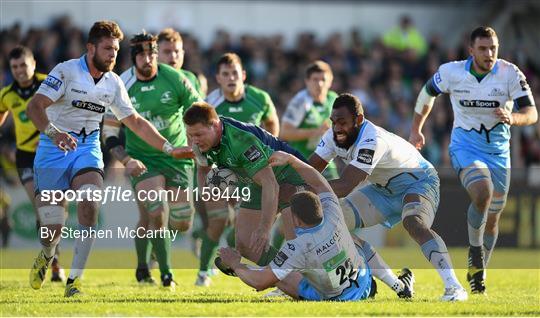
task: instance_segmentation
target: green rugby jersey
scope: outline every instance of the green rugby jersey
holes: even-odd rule
[[[259,171],[268,165],[268,159],[274,151],[283,151],[292,154],[305,162],[306,160],[300,153],[293,149],[286,143],[278,139],[260,127],[250,124],[246,124],[231,118],[220,116],[223,130],[220,144],[206,152],[202,154],[206,156],[209,165],[214,163],[219,167],[229,168],[236,173],[241,183],[248,184],[253,183],[252,177]],[[278,183],[285,181],[285,169],[292,169],[289,165],[272,167]]]
[[[295,95],[288,105],[283,117],[282,121],[292,124],[295,128],[310,129],[320,127],[325,121],[329,120],[333,104],[338,95],[334,91],[329,91],[326,100],[324,104],[314,102],[306,88]],[[317,146],[320,138],[313,140],[308,139],[288,142],[289,144],[307,158],[313,153]]]
[[[185,76],[170,66],[165,64],[159,64],[158,73],[154,78],[148,81],[141,81],[136,79],[134,66],[127,70],[120,76],[125,84],[132,103],[134,107],[143,118],[147,119],[174,147],[187,146],[187,138],[184,125],[182,119],[184,113],[194,102],[202,100],[199,95]],[[152,147],[139,137],[132,131],[126,127],[126,149],[129,154],[136,157],[145,156],[164,156],[163,152]]]
[[[178,70],[190,81],[192,85],[199,94],[200,96],[204,98],[205,97],[203,92],[202,91],[200,82],[196,75],[192,72],[187,70],[182,69]]]
[[[206,99],[207,102],[215,107],[218,114],[224,116],[236,119],[236,120],[247,123],[251,123],[258,126],[276,112],[275,107],[268,93],[260,89],[250,85],[245,85],[244,94],[243,98],[237,102],[227,101],[221,89],[217,89],[211,92]]]

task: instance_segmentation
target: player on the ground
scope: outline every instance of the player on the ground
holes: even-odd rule
[[[328,64],[320,60],[311,64],[306,68],[305,75],[305,82],[306,88],[297,93],[289,103],[282,118],[280,133],[280,139],[288,142],[292,147],[300,152],[304,157],[308,158],[313,153],[317,146],[321,137],[330,127],[329,119],[333,103],[337,96],[336,92],[329,90],[332,84],[333,76],[332,70]],[[328,165],[323,174],[328,180],[334,179],[338,177],[337,168],[333,162]]]
[[[168,64],[183,74],[190,82],[202,98],[206,96],[206,91],[203,84],[201,81],[201,74],[197,75],[187,70],[183,69],[184,59],[185,52],[183,48],[183,41],[180,33],[171,28],[165,28],[159,33],[157,43],[158,41],[158,61],[161,63]]]
[[[356,246],[347,228],[339,202],[328,183],[321,174],[308,165],[292,155],[278,151],[272,154],[268,160],[270,167],[289,165],[295,169],[315,193],[304,191],[294,194],[291,200],[290,211],[284,211],[282,217],[287,219],[290,226],[286,232],[287,241],[270,264],[262,269],[252,269],[240,262],[241,255],[232,248],[222,248],[219,253],[223,263],[231,268],[242,281],[259,291],[274,286],[295,299],[316,301],[327,300],[352,301],[366,299],[370,294],[372,278],[364,253],[360,247]]]
[[[147,120],[175,147],[187,146],[187,140],[182,117],[184,111],[194,102],[201,100],[199,95],[185,77],[171,66],[157,63],[158,49],[156,36],[145,32],[134,35],[130,40],[131,56],[134,66],[123,72],[120,76],[125,85],[133,106],[141,116]],[[177,188],[186,189],[192,187],[193,171],[193,163],[191,159],[177,160],[166,154],[153,148],[130,129],[126,129],[126,149],[118,143],[118,135],[121,123],[112,116],[106,116],[103,131],[105,142],[117,160],[127,165],[131,160],[138,160],[147,168],[143,171],[138,171],[131,175],[132,185],[137,192],[171,190],[176,193]],[[157,198],[153,201],[149,200],[139,203],[139,220],[137,227],[153,230],[169,227],[182,232],[189,230],[192,222],[193,210],[186,191],[180,191],[178,196],[167,198]],[[175,284],[170,268],[170,253],[171,243],[170,238],[156,237],[149,239],[145,237],[135,237],[138,264],[135,276],[139,282],[153,282],[148,266],[149,251],[153,247],[159,265],[163,287],[174,289]]]
[[[35,289],[41,288],[46,272],[59,241],[61,228],[65,223],[63,201],[55,205],[49,191],[77,190],[82,198],[77,204],[78,222],[78,230],[88,232],[95,231],[99,207],[99,203],[91,193],[95,191],[100,191],[103,185],[103,162],[99,139],[99,125],[105,113],[110,106],[116,117],[153,147],[178,158],[189,157],[194,155],[188,147],[175,148],[147,121],[134,110],[124,85],[118,75],[112,72],[123,33],[114,21],[97,21],[90,30],[87,45],[87,53],[78,59],[73,59],[59,64],[51,71],[29,103],[27,111],[29,117],[41,133],[34,164],[35,172],[36,201],[42,228],[48,231],[46,235],[41,235],[42,250],[36,258],[30,274],[30,285]],[[64,296],[69,297],[80,294],[81,278],[95,236],[85,238],[81,235],[76,238],[72,265]],[[127,169],[138,170],[145,169],[140,163],[132,160]]]
[[[215,107],[218,115],[229,117],[245,123],[250,123],[264,128],[273,135],[277,136],[279,132],[279,121],[275,107],[268,93],[258,88],[245,83],[246,74],[239,56],[233,53],[226,53],[220,57],[216,67],[217,71],[216,78],[219,87],[210,93],[206,100],[211,105]],[[207,274],[218,246],[220,237],[223,232],[229,217],[227,202],[206,202],[208,225],[206,232],[202,234],[202,239],[200,263],[200,267],[196,284],[206,286],[210,285],[210,280]]]
[[[524,75],[516,66],[498,57],[499,40],[495,32],[491,27],[478,27],[471,33],[469,52],[471,56],[466,60],[443,64],[422,89],[418,97],[409,141],[420,150],[425,145],[425,139],[421,130],[437,96],[443,93],[449,93],[454,115],[454,121],[449,150],[451,162],[471,200],[467,213],[469,242],[468,269],[467,279],[473,293],[485,293],[485,271],[498,237],[498,221],[505,206],[510,183],[510,127],[530,125],[537,122],[538,116],[532,94]],[[513,112],[514,106],[518,110]]]
[[[33,54],[29,48],[22,46],[17,46],[10,51],[8,58],[10,69],[15,82],[3,88],[0,92],[0,127],[4,123],[10,111],[11,112],[15,128],[16,146],[16,166],[20,181],[34,207],[36,214],[36,227],[39,233],[40,224],[39,219],[34,200],[34,159],[39,137],[39,132],[26,114],[27,105],[30,99],[38,89],[41,83],[46,77],[46,75],[35,72],[36,63]],[[64,271],[61,267],[58,261],[58,255],[59,249],[57,248],[51,265],[52,269],[51,281],[56,282],[62,282],[65,278]]]
[[[236,248],[245,257],[255,262],[261,266],[267,265],[277,253],[276,249],[268,245],[270,230],[279,208],[283,208],[283,202],[277,202],[279,183],[289,183],[295,185],[302,185],[303,181],[297,173],[289,166],[272,168],[268,166],[268,158],[275,150],[282,150],[304,159],[301,155],[284,142],[276,138],[263,129],[254,125],[243,123],[227,117],[219,117],[213,106],[203,102],[193,104],[184,115],[184,122],[187,126],[186,131],[194,147],[198,147],[204,156],[203,160],[197,160],[199,183],[201,185],[212,164],[233,170],[238,176],[240,189],[248,188],[250,192],[249,200],[241,200],[240,208],[236,216],[235,229]]]
[[[309,159],[309,163],[319,171],[323,171],[327,164],[337,156],[347,164],[339,178],[329,182],[338,197],[345,197],[344,213],[349,228],[364,228],[379,224],[390,227],[401,221],[411,237],[420,245],[424,255],[437,270],[445,285],[445,292],[441,300],[446,301],[461,301],[467,299],[467,294],[457,279],[444,241],[431,228],[439,202],[439,180],[436,170],[413,146],[403,139],[373,124],[364,118],[362,106],[358,98],[350,94],[342,94],[335,100],[331,116],[332,128],[322,138],[315,152]],[[365,182],[364,186],[357,187]]]

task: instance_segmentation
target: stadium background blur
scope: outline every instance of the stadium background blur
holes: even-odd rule
[[[499,57],[515,63],[525,74],[532,89],[536,103],[540,103],[540,23],[536,19],[540,14],[539,1],[415,1],[405,4],[385,0],[374,4],[368,2],[335,1],[253,2],[236,1],[225,4],[217,2],[86,2],[2,2],[0,41],[0,81],[3,87],[12,81],[6,54],[17,44],[29,46],[35,54],[38,72],[47,73],[59,62],[79,57],[84,53],[88,28],[96,20],[111,19],[120,23],[126,38],[143,29],[156,34],[163,28],[170,26],[181,32],[184,41],[185,61],[183,68],[207,76],[209,91],[215,88],[215,63],[221,54],[231,51],[240,54],[247,72],[247,82],[270,92],[280,117],[292,96],[304,87],[304,66],[318,58],[331,64],[334,75],[332,89],[338,93],[351,92],[361,99],[368,119],[408,140],[415,100],[420,88],[442,63],[468,58],[468,39],[471,29],[479,25],[491,25],[500,37]],[[533,126],[512,128],[513,187],[507,210],[503,215],[513,218],[512,237],[506,240],[502,229],[500,245],[540,247],[540,204],[538,185],[534,186],[540,160],[540,125]],[[459,226],[463,237],[455,241],[445,238],[450,245],[464,243],[466,238],[465,208],[457,207],[455,203],[468,201],[451,167],[447,151],[453,119],[449,98],[438,98],[424,130],[427,141],[423,153],[438,169],[451,194],[442,196],[441,210],[438,215],[437,224],[453,222]],[[0,160],[5,180],[12,184],[18,183],[13,166],[15,145],[12,122],[10,118],[1,129]],[[130,66],[128,41],[123,40],[115,69],[118,74]],[[410,26],[419,36],[415,39],[400,39],[398,28],[408,18]],[[522,223],[529,226],[526,238],[520,237]],[[524,204],[521,195],[527,193],[531,195]],[[461,219],[452,216],[452,211],[459,211]]]

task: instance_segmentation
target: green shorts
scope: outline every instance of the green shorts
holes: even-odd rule
[[[250,200],[248,201],[241,200],[240,207],[241,208],[256,210],[261,210],[262,204],[262,187],[257,184],[253,182],[249,184],[239,184],[239,188],[246,187],[250,189]],[[304,181],[301,177],[293,168],[289,166],[280,173],[276,178],[279,184],[283,184],[286,183],[300,186],[301,185],[305,185]],[[291,204],[288,202],[284,202],[280,201],[278,204],[278,210],[281,210],[289,206]]]
[[[144,163],[147,168],[147,172],[140,176],[136,177],[130,177],[133,188],[140,182],[146,179],[160,175],[165,176],[165,187],[178,187],[185,189],[193,186],[193,171],[194,169],[192,160],[180,160],[167,156],[155,157],[151,158],[147,157],[141,158],[135,158]]]

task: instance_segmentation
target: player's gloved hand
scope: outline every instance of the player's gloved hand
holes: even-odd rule
[[[223,263],[229,267],[234,270],[235,267],[240,263],[241,257],[240,253],[234,249],[229,247],[224,247],[219,250],[219,255]]]
[[[409,141],[415,148],[419,150],[422,149],[425,144],[425,138],[422,132],[411,131],[410,138],[409,136]]]
[[[194,159],[195,157],[195,155],[193,151],[190,147],[177,147],[179,148],[175,148],[170,152],[171,156],[177,159]]]
[[[252,234],[251,237],[250,249],[256,254],[254,255],[262,255],[262,253],[268,250],[269,246],[269,231],[259,226]]]
[[[147,172],[147,168],[141,161],[131,158],[125,162],[125,166],[129,174],[134,177],[137,177]]]
[[[500,121],[504,123],[509,125],[513,125],[514,121],[513,119],[512,112],[502,108],[498,108],[494,110],[494,114],[498,117]]]
[[[280,151],[275,151],[270,157],[268,160],[268,163],[270,167],[278,166],[282,166],[288,164],[291,156],[290,154]]]

